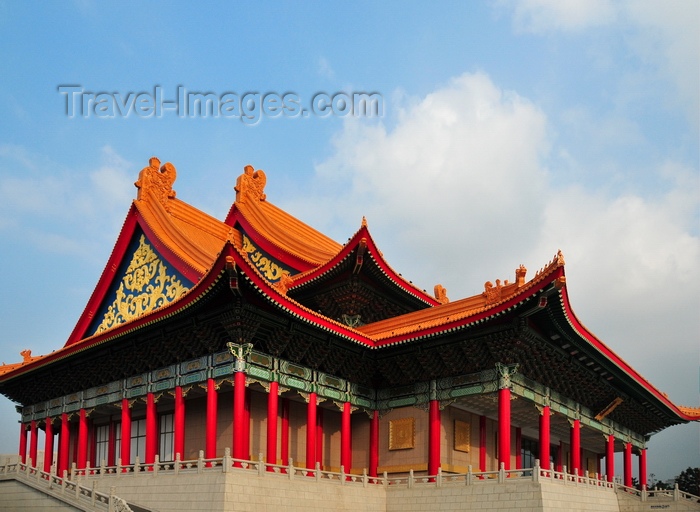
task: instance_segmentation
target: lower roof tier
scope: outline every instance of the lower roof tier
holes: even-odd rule
[[[34,405],[152,372],[161,368],[176,367],[175,376],[183,379],[182,364],[195,359],[209,358],[226,350],[227,343],[251,342],[257,353],[348,382],[365,390],[365,397],[380,405],[382,393],[446,379],[458,379],[493,371],[496,364],[517,365],[517,375],[580,409],[586,409],[591,417],[603,415],[607,420],[642,437],[683,421],[641,388],[612,362],[598,356],[561,323],[561,291],[553,285],[506,311],[452,332],[444,331],[416,342],[372,348],[351,342],[331,331],[312,326],[290,313],[282,315],[266,301],[248,280],[239,278],[235,294],[223,271],[202,297],[183,311],[101,341],[81,351],[37,368],[31,372],[0,383],[3,393],[26,407]]]

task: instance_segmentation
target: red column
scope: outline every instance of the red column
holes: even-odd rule
[[[25,423],[20,423],[20,431],[19,448],[19,452],[20,460],[22,464],[26,464],[27,442],[27,432]]]
[[[289,400],[285,398],[282,404],[281,430],[280,441],[281,446],[280,449],[280,454],[282,465],[289,465]]]
[[[436,475],[440,466],[440,434],[441,428],[439,404],[439,400],[431,400],[429,403],[429,430],[428,463],[428,475]]]
[[[175,392],[174,419],[174,454],[176,459],[178,453],[180,456],[180,460],[184,460],[185,422],[185,402],[182,387],[176,385]]]
[[[154,464],[157,451],[158,426],[157,425],[157,408],[154,393],[148,392],[146,398],[146,429],[145,452],[145,464]]]
[[[571,468],[568,469],[572,475],[577,469],[580,475],[581,472],[580,457],[580,420],[577,419],[572,422],[570,430],[571,461]]]
[[[69,470],[69,454],[70,432],[70,428],[68,415],[66,413],[62,413],[61,418],[61,429],[59,439],[59,446],[57,466],[57,471],[62,478],[63,472]]]
[[[209,378],[207,381],[207,402],[206,413],[205,436],[205,458],[210,459],[216,458],[217,422],[217,392],[215,383],[213,379]]]
[[[614,476],[614,435],[609,435],[607,440],[606,449],[606,467],[607,481],[612,483]]]
[[[96,439],[96,432],[93,421],[88,418],[88,459],[92,468],[95,468],[98,464],[96,460],[96,446],[97,448]]]
[[[346,472],[350,472],[352,468],[351,435],[351,404],[348,402],[344,402],[341,418],[341,445],[340,462]]]
[[[640,486],[647,487],[647,449],[645,448],[640,450],[639,457],[639,480]]]
[[[270,382],[267,404],[267,440],[266,447],[268,464],[277,464],[277,435],[278,413],[278,396],[279,394],[277,382]],[[274,471],[274,468],[268,466],[267,471]]]
[[[30,426],[30,441],[29,458],[31,462],[31,467],[37,467],[38,440],[38,430],[36,421],[32,419]]]
[[[53,462],[53,446],[54,442],[53,431],[52,419],[48,416],[45,421],[45,435],[44,458],[44,472],[49,473]]]
[[[316,461],[320,463],[320,466],[323,470],[323,409],[317,408],[317,417],[316,440],[316,446],[315,450],[316,456]]]
[[[244,452],[244,459],[251,459],[250,446],[250,438],[251,424],[250,417],[251,397],[251,393],[250,389],[246,388],[245,393],[245,400],[244,415],[243,430],[244,438],[243,442]]]
[[[249,444],[247,444],[245,424],[246,418],[245,410],[246,408],[246,398],[245,373],[241,371],[234,372],[234,404],[233,411],[233,458],[238,459],[248,459]]]
[[[108,449],[106,465],[111,467],[116,465],[116,425],[114,421],[110,421],[109,425],[108,442]]]
[[[84,469],[87,464],[88,433],[86,410],[81,408],[79,412],[78,431],[78,437],[77,441],[78,445],[77,458],[76,465],[77,469]]]
[[[504,388],[499,390],[498,399],[498,435],[499,445],[498,449],[499,469],[502,462],[506,470],[510,470],[510,454],[511,450],[510,427],[510,405],[511,393],[509,388]]]
[[[549,469],[550,465],[550,406],[543,406],[539,421],[539,452],[540,466]]]
[[[624,476],[623,474],[624,481],[624,485],[628,487],[632,487],[632,444],[629,442],[625,443],[624,460]]]
[[[520,427],[516,427],[515,430],[515,469],[522,469],[522,433]]]
[[[369,447],[369,476],[376,477],[378,476],[379,450],[379,412],[374,409],[370,424]]]
[[[131,445],[131,414],[130,405],[127,398],[122,399],[121,416],[121,443],[120,456],[122,465],[131,465],[131,455],[130,451]]]
[[[480,416],[479,443],[479,472],[486,472],[486,454],[487,456],[486,443],[487,436],[486,427],[486,416]]]
[[[317,401],[317,396],[315,392],[309,393],[309,399],[307,407],[306,444],[306,469],[314,469],[316,460],[316,449]]]

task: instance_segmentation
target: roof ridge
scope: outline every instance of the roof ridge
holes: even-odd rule
[[[536,273],[530,281],[524,281],[527,270],[522,264],[515,270],[516,278],[515,283],[509,283],[507,279],[502,285],[498,278],[495,286],[488,280],[484,286],[484,292],[474,295],[428,308],[408,313],[362,326],[361,331],[377,340],[383,339],[397,334],[408,334],[419,331],[428,327],[435,327],[448,322],[458,321],[497,307],[537,285],[554,271],[564,265],[563,254],[559,250],[552,260]],[[561,287],[566,283],[563,274],[557,281],[557,286]],[[401,328],[390,328],[401,324]]]

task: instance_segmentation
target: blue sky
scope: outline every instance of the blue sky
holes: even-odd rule
[[[699,406],[700,330],[699,118],[700,4],[694,1],[636,2],[526,0],[494,2],[355,2],[350,4],[285,2],[185,4],[128,2],[108,4],[86,1],[59,3],[0,1],[0,278],[0,361],[15,362],[24,347],[42,355],[63,345],[101,273],[135,192],[133,183],[152,155],[176,165],[178,197],[222,219],[234,198],[234,181],[247,163],[268,173],[267,198],[341,242],[358,229],[363,215],[386,257],[398,271],[430,291],[439,282],[453,299],[482,292],[485,280],[513,279],[516,266],[525,264],[531,278],[560,248],[566,257],[569,292],[577,316],[606,344],[678,404]],[[234,118],[162,117],[68,117],[60,85],[80,85],[86,92],[140,93],[158,86],[172,99],[179,85],[195,92],[297,94],[303,103],[318,93],[380,93],[383,98],[383,117],[263,117],[253,126]],[[651,438],[648,471],[664,479],[700,462],[700,429],[697,424],[675,427]],[[15,452],[18,428],[12,404],[4,398],[0,402],[0,453]]]

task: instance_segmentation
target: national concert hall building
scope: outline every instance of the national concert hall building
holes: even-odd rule
[[[512,280],[487,282],[481,294],[453,301],[439,284],[431,295],[403,278],[385,260],[364,220],[346,244],[339,244],[271,203],[265,195],[266,174],[249,166],[237,180],[235,202],[222,222],[175,197],[175,167],[154,157],[138,176],[137,192],[105,269],[64,347],[39,357],[24,351],[24,361],[0,367],[0,392],[18,405],[21,416],[18,440],[21,461],[36,463],[38,450],[44,450],[43,470],[59,473],[82,468],[182,460],[221,458],[230,446],[232,459],[258,460],[260,452],[267,463],[326,470],[369,475],[459,473],[533,467],[534,463],[581,475],[621,475],[628,486],[637,464],[640,484],[646,484],[647,444],[651,435],[671,426],[700,419],[700,409],[677,406],[581,324],[570,304],[561,252],[529,279],[523,266],[516,268]],[[615,467],[616,452],[622,452],[622,467]]]

